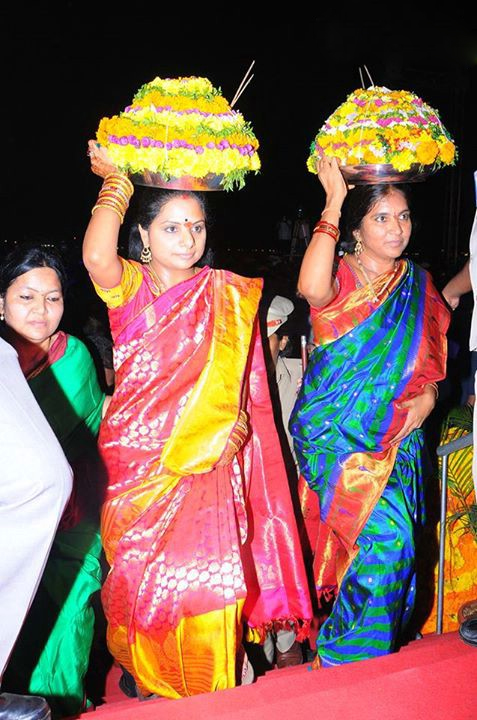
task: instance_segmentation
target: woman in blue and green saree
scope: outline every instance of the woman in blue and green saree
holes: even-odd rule
[[[17,351],[21,368],[39,405],[57,437],[74,472],[73,492],[59,525],[39,587],[16,644],[3,680],[4,689],[44,696],[48,701],[55,719],[80,713],[86,701],[84,684],[93,640],[95,616],[92,603],[93,595],[100,591],[102,575],[100,561],[102,550],[99,528],[100,494],[100,465],[97,440],[105,396],[99,385],[92,356],[81,340],[58,329],[64,310],[63,302],[66,274],[61,260],[53,250],[35,245],[19,246],[6,257],[0,269],[0,306],[3,336]]]
[[[422,454],[424,439],[421,427],[437,401],[437,383],[445,374],[448,312],[428,273],[407,259],[399,259],[409,242],[412,226],[406,187],[399,185],[371,185],[354,188],[346,199],[349,235],[354,252],[335,256],[340,212],[348,190],[335,158],[319,160],[319,178],[326,192],[326,204],[302,263],[297,289],[310,303],[315,346],[289,423],[304,484],[302,504],[314,547],[314,579],[322,623],[318,632],[316,666],[326,667],[382,655],[398,650],[400,634],[412,614],[415,594],[415,537],[424,520]]]

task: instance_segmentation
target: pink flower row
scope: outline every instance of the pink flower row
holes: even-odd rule
[[[130,145],[137,148],[145,148],[152,147],[170,150],[176,148],[184,148],[193,150],[198,154],[203,154],[205,149],[218,150],[235,149],[242,155],[253,155],[256,151],[251,144],[240,146],[235,143],[229,143],[225,138],[218,143],[208,142],[205,146],[199,145],[195,145],[184,140],[176,139],[165,143],[162,141],[146,137],[139,139],[133,135],[126,136],[108,135],[109,142],[115,144],[123,146]]]
[[[391,99],[390,101],[386,102],[380,98],[375,99],[377,100],[372,100],[372,102],[375,106],[380,107],[387,105],[398,105],[399,101],[396,99]],[[353,98],[353,102],[358,106],[363,107],[369,104],[371,100],[366,100],[358,98]],[[420,98],[416,98],[411,102],[418,107],[422,107],[424,103]]]
[[[379,118],[375,121],[380,127],[386,127],[393,123],[397,123],[402,124],[406,121],[422,126],[427,126],[431,124],[441,125],[438,117],[434,115],[427,118],[423,116],[410,116],[406,118],[399,116],[390,116]],[[347,126],[351,126],[364,123],[369,122],[370,118],[362,117],[357,119],[352,118],[347,122]],[[333,126],[327,122],[324,127],[330,130]]]

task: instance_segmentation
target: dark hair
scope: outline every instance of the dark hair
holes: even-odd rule
[[[4,296],[9,286],[13,283],[16,278],[29,271],[38,268],[44,267],[53,269],[56,273],[60,282],[63,294],[65,294],[67,285],[67,273],[62,259],[59,253],[53,248],[46,248],[39,244],[24,244],[16,247],[7,254],[0,266],[0,296]]]
[[[163,189],[153,189],[147,188],[135,194],[134,198],[136,202],[135,216],[136,220],[129,231],[128,250],[129,258],[139,261],[143,245],[139,231],[139,225],[147,231],[154,220],[168,202],[178,197],[184,196],[188,198],[195,199],[199,204],[206,219],[206,205],[204,196],[200,193],[192,191],[173,190]]]
[[[383,184],[359,185],[350,191],[347,196],[343,208],[343,233],[342,246],[345,251],[350,252],[354,251],[356,241],[353,233],[360,228],[363,219],[371,209],[381,198],[385,197],[394,191],[401,192],[410,206],[410,189],[408,185],[404,184],[394,184],[389,183]]]

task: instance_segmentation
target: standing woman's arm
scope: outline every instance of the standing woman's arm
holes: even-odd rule
[[[470,271],[470,261],[467,261],[463,268],[450,280],[442,290],[442,294],[448,304],[452,310],[456,309],[459,304],[461,296],[472,290]]]
[[[318,177],[326,193],[326,203],[320,220],[316,225],[302,262],[298,280],[298,290],[307,300],[312,307],[321,307],[326,305],[337,295],[333,276],[333,268],[335,257],[335,246],[339,236],[338,229],[342,205],[347,193],[347,185],[342,175],[336,158],[325,158],[318,161]]]
[[[104,179],[98,198],[92,212],[92,216],[87,228],[83,243],[83,260],[86,268],[96,284],[104,288],[114,288],[120,283],[122,274],[122,265],[117,254],[119,230],[133,192],[133,185],[126,175],[119,173],[117,169],[111,162],[104,148],[100,148],[92,141],[88,143],[92,171]]]

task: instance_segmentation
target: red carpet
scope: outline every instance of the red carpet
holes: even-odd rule
[[[282,670],[274,670],[259,678],[254,685],[176,700],[159,699],[140,702],[135,699],[128,699],[116,688],[120,673],[115,667],[109,675],[105,701],[94,713],[99,715],[98,720],[186,720],[224,718],[231,720],[287,720],[291,718],[336,720],[477,720],[477,647],[466,646],[455,632],[439,636],[430,635],[412,643],[394,655],[311,672],[309,664]],[[80,716],[85,720],[93,720],[94,715],[90,713]]]

